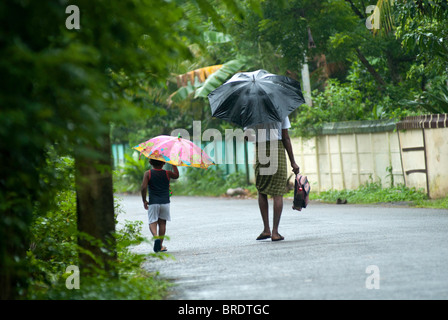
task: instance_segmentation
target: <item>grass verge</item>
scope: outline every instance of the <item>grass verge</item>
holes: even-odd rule
[[[442,199],[433,200],[428,198],[426,194],[422,190],[418,190],[414,188],[408,188],[403,185],[394,186],[394,187],[383,188],[379,182],[369,182],[355,190],[331,190],[318,193],[312,191],[310,194],[310,199],[327,203],[337,203],[338,199],[343,201],[347,199],[347,203],[356,204],[392,203],[405,203],[410,206],[430,208],[448,209],[448,196]],[[288,193],[288,197],[293,197],[293,191]]]

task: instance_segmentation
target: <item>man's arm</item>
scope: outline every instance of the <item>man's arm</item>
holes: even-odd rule
[[[293,151],[292,149],[292,145],[288,131],[288,129],[282,129],[282,142],[287,152],[294,174],[298,174],[300,172],[300,168],[299,167],[296,163],[294,157]]]
[[[141,187],[141,191],[142,199],[144,206],[145,209],[148,210],[148,202],[146,198],[147,190],[147,188],[150,176],[149,175],[150,171],[149,170],[145,172],[142,183]]]
[[[172,167],[173,171],[168,171],[168,174],[171,179],[178,179],[179,177],[179,172],[177,166],[173,165]]]

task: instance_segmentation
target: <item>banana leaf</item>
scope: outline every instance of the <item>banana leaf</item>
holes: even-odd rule
[[[227,62],[218,70],[211,74],[202,85],[201,87],[197,89],[194,98],[200,98],[198,97],[206,98],[208,94],[220,86],[234,74],[242,69],[247,63],[245,59],[236,59]]]

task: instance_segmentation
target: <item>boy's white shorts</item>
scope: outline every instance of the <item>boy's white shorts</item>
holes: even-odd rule
[[[149,224],[156,222],[159,218],[167,221],[171,221],[170,212],[170,203],[166,203],[168,204],[152,204],[148,206],[148,218]]]

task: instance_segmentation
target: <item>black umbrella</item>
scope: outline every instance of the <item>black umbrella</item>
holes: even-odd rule
[[[305,102],[299,82],[288,77],[272,74],[265,70],[259,70],[252,72],[238,73],[222,85],[207,95],[210,102],[213,117],[219,118],[244,127],[253,126],[260,123],[277,122],[281,122],[293,111],[298,107]]]

